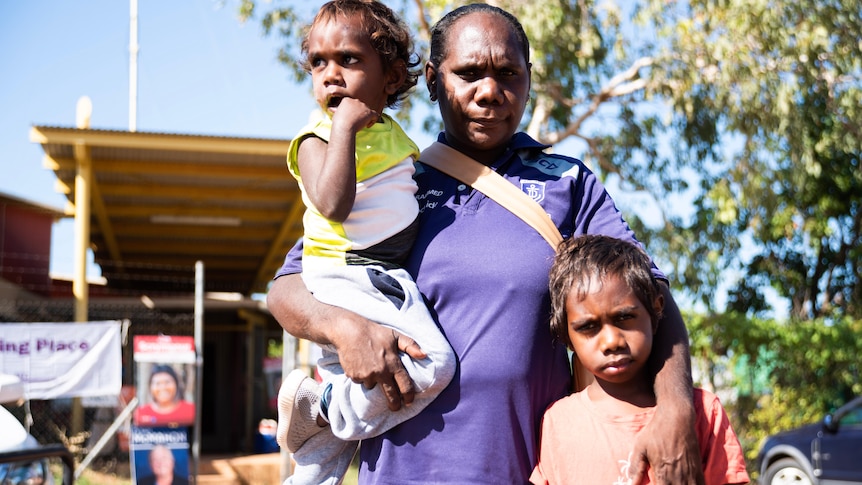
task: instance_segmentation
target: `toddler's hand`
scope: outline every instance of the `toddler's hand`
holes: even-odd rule
[[[332,117],[334,130],[337,124],[344,124],[344,127],[349,129],[355,133],[364,128],[373,126],[379,118],[380,114],[369,108],[366,104],[359,100],[354,98],[344,97],[334,109]]]

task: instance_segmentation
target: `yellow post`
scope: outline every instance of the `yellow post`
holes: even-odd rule
[[[86,257],[90,242],[90,210],[92,175],[91,149],[83,143],[76,143],[74,150],[74,155],[76,162],[75,193],[74,248],[73,294],[75,301],[75,321],[81,323],[88,321],[88,287],[86,275]],[[89,98],[85,96],[79,99],[76,108],[76,124],[78,129],[89,129],[92,104]],[[83,408],[79,398],[74,398],[72,405],[72,413],[70,427],[72,437],[83,430]]]

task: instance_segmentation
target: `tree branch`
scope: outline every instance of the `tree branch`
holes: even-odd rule
[[[650,57],[644,57],[637,60],[626,70],[612,77],[608,82],[597,94],[592,97],[592,101],[586,111],[572,121],[562,130],[546,134],[541,141],[550,144],[555,144],[568,137],[578,134],[584,122],[594,114],[602,104],[613,98],[628,94],[643,89],[646,85],[646,79],[634,79],[642,68],[653,65],[654,59]]]

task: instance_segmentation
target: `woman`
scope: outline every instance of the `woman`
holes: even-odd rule
[[[194,404],[182,399],[182,389],[175,371],[170,365],[158,364],[151,371],[148,388],[150,392],[151,402],[136,409],[135,414],[135,423],[139,426],[176,426],[192,424],[194,420],[195,408]]]
[[[420,166],[416,176],[421,211],[419,236],[406,266],[430,304],[459,359],[459,366],[452,383],[423,412],[384,435],[362,442],[360,478],[361,483],[527,483],[535,461],[540,419],[545,407],[568,392],[571,380],[565,347],[553,344],[547,325],[549,316],[548,273],[554,252],[538,233],[484,195],[431,168]],[[439,21],[432,31],[430,59],[424,72],[431,99],[438,102],[445,130],[437,139],[492,168],[516,185],[526,182],[540,189],[539,201],[565,237],[590,232],[634,241],[634,236],[595,176],[577,160],[541,152],[546,147],[517,131],[530,93],[529,43],[518,21],[504,10],[481,3],[455,9]],[[298,337],[337,346],[346,374],[370,388],[379,383],[395,408],[412,400],[413,388],[398,361],[398,351],[406,351],[413,341],[338,308],[318,304],[304,287],[298,274],[302,266],[293,250],[268,294],[269,309],[287,331]],[[660,407],[650,429],[675,431],[648,433],[636,449],[653,464],[659,483],[702,483],[696,440],[691,431],[693,416],[685,327],[665,287],[665,299],[670,302],[656,360],[660,369],[655,385]]]

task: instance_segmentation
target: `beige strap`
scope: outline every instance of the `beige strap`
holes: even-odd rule
[[[421,152],[420,161],[429,165],[473,187],[501,205],[533,227],[549,244],[554,250],[562,240],[562,236],[550,217],[541,207],[538,203],[494,171],[460,152],[440,142],[435,142]]]
[[[420,161],[437,169],[473,187],[501,205],[533,227],[550,245],[555,251],[562,239],[559,230],[538,203],[490,168],[454,149],[439,142],[435,142],[421,152]],[[581,391],[594,379],[593,375],[584,368],[576,356],[572,356],[572,374],[574,391]]]

